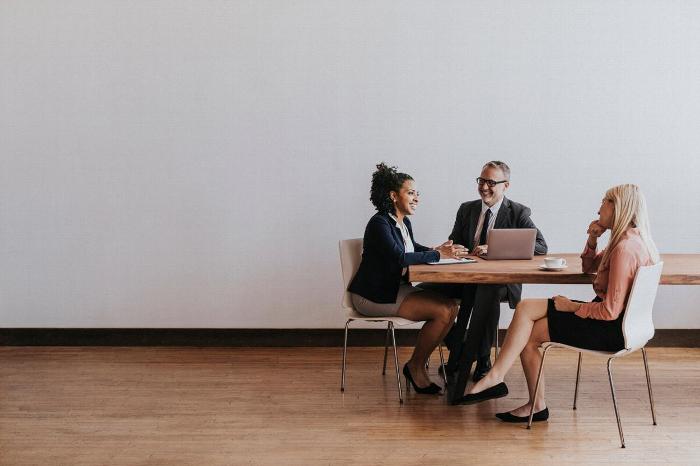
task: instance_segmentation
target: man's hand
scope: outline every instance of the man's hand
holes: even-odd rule
[[[487,245],[479,245],[481,246],[477,246],[473,249],[472,254],[476,256],[480,256],[487,255],[487,251],[488,247]]]

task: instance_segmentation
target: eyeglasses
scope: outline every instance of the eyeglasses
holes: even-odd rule
[[[486,184],[490,187],[493,187],[499,184],[507,182],[508,180],[495,181],[495,180],[486,179],[479,177],[475,179],[477,180],[476,181],[479,186]]]

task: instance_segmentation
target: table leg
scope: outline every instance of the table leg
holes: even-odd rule
[[[475,307],[472,312],[471,317],[466,335],[461,347],[456,369],[456,381],[453,386],[448,387],[448,397],[451,404],[459,404],[464,395],[472,368],[473,364],[477,358],[481,340],[485,334],[488,323],[487,317],[491,311],[487,306],[480,307]]]
[[[464,395],[473,364],[476,358],[476,352],[467,348],[467,343],[465,342],[462,349],[456,371],[456,378],[453,379],[454,383],[448,386],[448,397],[450,404],[454,405],[459,404]]]

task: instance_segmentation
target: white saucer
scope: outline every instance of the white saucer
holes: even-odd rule
[[[565,265],[558,267],[547,267],[547,266],[543,264],[539,266],[538,267],[539,270],[548,271],[559,271],[563,270],[567,268],[567,265]]]

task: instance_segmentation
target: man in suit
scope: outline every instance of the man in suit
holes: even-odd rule
[[[506,163],[499,161],[490,161],[484,165],[477,182],[480,199],[466,202],[459,207],[453,229],[449,239],[468,248],[472,254],[481,256],[487,254],[486,240],[488,231],[494,228],[502,229],[511,228],[537,228],[530,218],[530,208],[504,197],[510,182],[510,169]],[[478,346],[477,363],[474,373],[474,381],[483,377],[491,367],[490,354],[498,324],[500,313],[500,302],[508,301],[513,310],[521,298],[522,284],[501,285],[473,284],[438,284],[428,283],[420,285],[422,288],[431,289],[453,298],[462,299],[456,323],[444,340],[450,351],[447,367],[448,374],[455,371],[472,311],[481,313],[486,321],[484,334],[477,336],[481,340]],[[535,249],[535,254],[547,254],[547,246],[543,236],[538,228]]]

